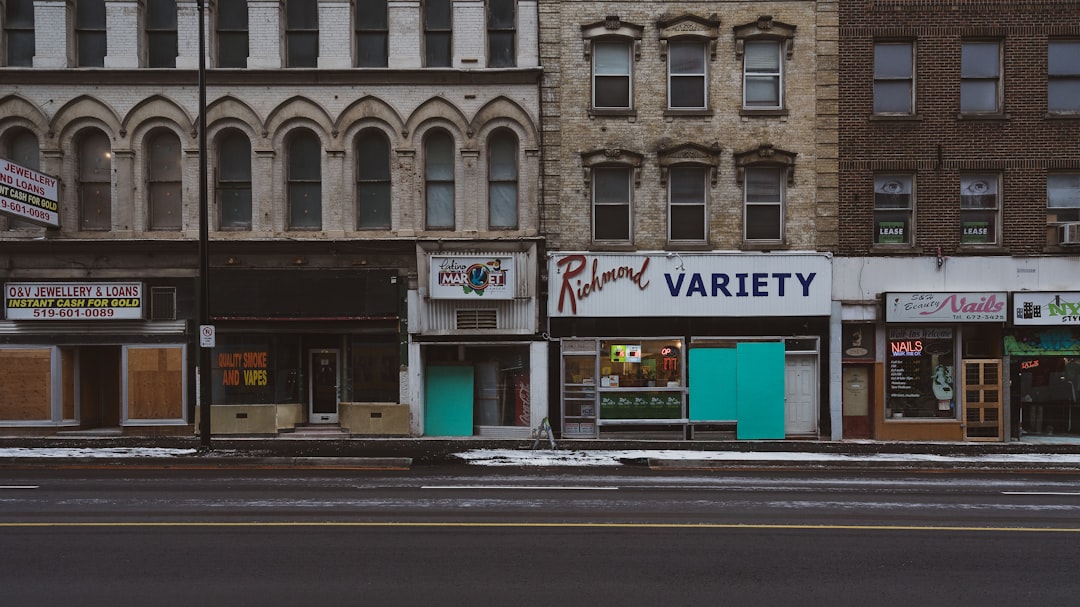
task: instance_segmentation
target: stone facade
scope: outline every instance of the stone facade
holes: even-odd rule
[[[544,170],[544,201],[541,214],[550,249],[600,249],[607,246],[594,241],[591,196],[583,154],[596,150],[622,150],[642,156],[632,194],[632,241],[616,248],[651,250],[686,248],[701,250],[831,250],[837,242],[837,39],[836,2],[566,2],[540,0],[541,58],[545,71],[543,88]],[[793,154],[794,161],[786,191],[783,241],[758,245],[743,238],[743,192],[735,156],[768,147]],[[668,238],[668,199],[660,156],[685,144],[715,150],[717,156],[709,160],[715,172],[707,193],[707,238],[693,245],[672,244]],[[615,23],[606,33],[603,24],[588,32],[584,27],[614,18],[621,24],[640,28],[632,63],[632,111],[608,113],[592,111],[590,39],[618,33]],[[668,109],[666,39],[680,30],[695,30],[710,44],[707,66],[707,107],[698,112]],[[783,103],[779,111],[743,110],[743,60],[740,41],[748,35],[783,38]]]

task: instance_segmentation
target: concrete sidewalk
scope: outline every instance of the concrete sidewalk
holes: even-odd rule
[[[632,465],[666,469],[876,469],[880,470],[951,469],[998,471],[1080,471],[1080,438],[1034,437],[1010,443],[929,443],[857,441],[723,441],[575,440],[559,441],[554,452],[545,444],[533,451],[533,440],[465,438],[358,438],[325,440],[282,438],[213,438],[210,450],[203,449],[197,437],[0,437],[0,468],[53,467],[214,469],[219,468],[254,469],[279,468],[297,469],[402,470],[418,465],[494,465],[523,467]]]

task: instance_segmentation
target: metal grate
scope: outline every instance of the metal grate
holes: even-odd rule
[[[456,328],[459,330],[498,329],[497,319],[498,317],[496,309],[458,309],[456,312]]]
[[[150,315],[150,320],[158,321],[171,320],[176,320],[176,287],[151,287]]]

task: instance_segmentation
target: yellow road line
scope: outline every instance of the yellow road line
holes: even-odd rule
[[[155,522],[146,521],[132,522],[70,522],[54,521],[50,522],[0,522],[0,528],[82,528],[105,527],[197,527],[220,528],[267,527],[337,527],[382,528],[526,528],[668,529],[705,530],[709,529],[744,530],[842,530],[865,531],[1005,532],[1064,533],[1080,533],[1080,528],[1038,527],[925,526],[907,525],[833,525],[793,524],[645,523],[556,523],[444,522],[360,522],[338,521],[294,522],[285,521],[197,522],[193,521]]]

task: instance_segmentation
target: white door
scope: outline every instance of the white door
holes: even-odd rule
[[[785,373],[785,405],[786,409],[785,430],[786,435],[805,435],[817,433],[817,415],[818,407],[817,392],[818,378],[816,354],[790,354],[786,356]]]
[[[334,424],[338,422],[339,373],[338,350],[334,349],[310,350],[309,413],[309,422],[314,424],[321,423]]]

